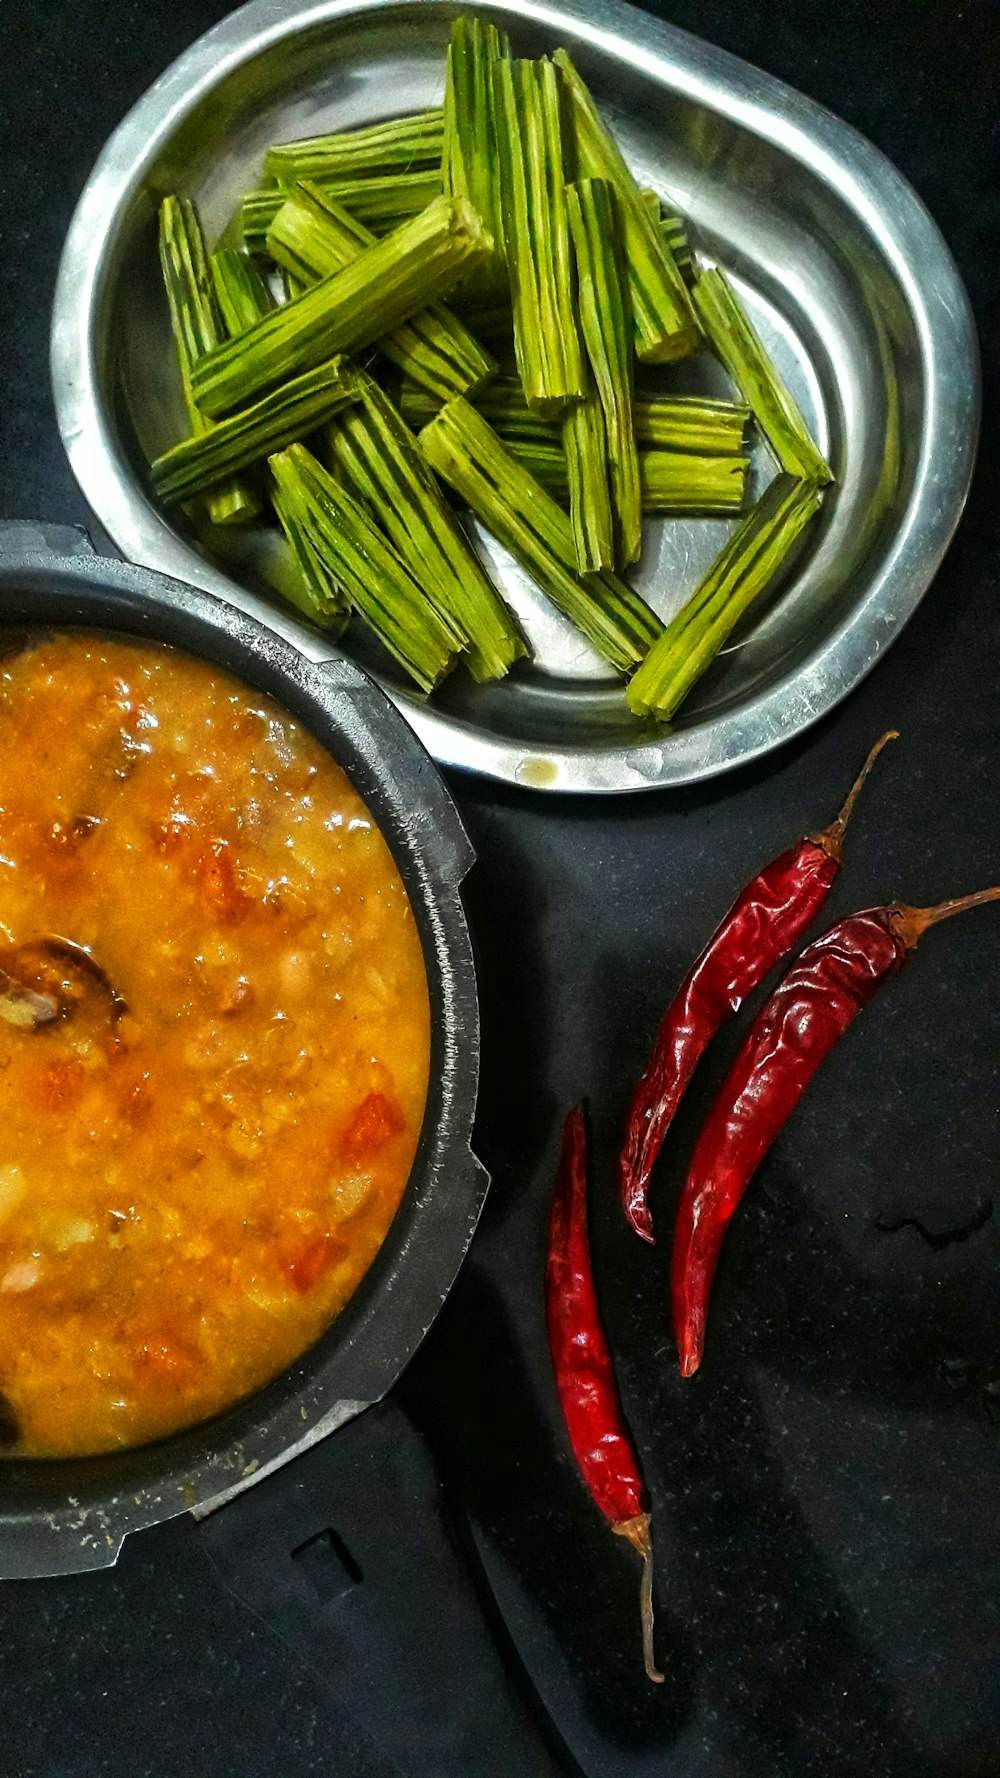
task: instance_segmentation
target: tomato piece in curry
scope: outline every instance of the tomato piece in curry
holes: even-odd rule
[[[40,641],[0,663],[0,1445],[18,1456],[96,1453],[157,1438],[216,1413],[264,1384],[316,1340],[358,1285],[382,1243],[406,1184],[422,1122],[429,1066],[429,1002],[421,946],[411,907],[389,848],[352,784],[317,741],[271,700],[186,654],[118,638],[64,636]]]

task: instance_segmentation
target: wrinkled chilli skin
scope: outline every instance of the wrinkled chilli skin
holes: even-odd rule
[[[592,1276],[587,1232],[586,1133],[582,1108],[576,1107],[567,1120],[551,1218],[546,1280],[547,1325],[558,1393],[572,1447],[589,1492],[606,1518],[613,1523],[633,1518],[642,1511],[642,1484],[636,1460],[622,1419],[608,1346],[601,1323]]]
[[[893,927],[893,910],[876,908],[848,917],[806,948],[760,1012],[734,1061],[699,1138],[678,1208],[672,1260],[673,1315],[682,1375],[691,1376],[701,1361],[709,1296],[725,1231],[759,1164],[794,1109],[821,1062],[886,979],[898,971],[909,951]]]
[[[570,1442],[587,1490],[615,1532],[631,1543],[643,1560],[640,1600],[644,1663],[647,1677],[656,1684],[663,1681],[653,1659],[652,1556],[649,1515],[643,1508],[643,1485],[638,1461],[625,1427],[593,1282],[587,1225],[587,1137],[583,1106],[576,1106],[566,1119],[550,1219],[545,1287],[547,1330],[558,1395]]]
[[[636,1233],[652,1244],[654,1237],[647,1196],[651,1171],[669,1127],[700,1058],[727,1016],[734,1013],[777,963],[794,949],[822,908],[841,867],[844,836],[858,797],[880,752],[898,733],[890,729],[873,745],[835,820],[821,832],[807,837],[764,867],[742,892],[683,981],[660,1026],[653,1054],[630,1102],[619,1160],[619,1193],[627,1221]]]
[[[647,1195],[650,1172],[699,1060],[719,1028],[784,956],[793,949],[822,908],[840,867],[815,841],[805,840],[773,861],[744,889],[684,979],[659,1028],[654,1053],[631,1099],[620,1160],[620,1193],[626,1217],[636,1232],[652,1243],[653,1233]]]

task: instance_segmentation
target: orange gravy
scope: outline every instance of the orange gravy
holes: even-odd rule
[[[0,662],[0,966],[7,984],[0,1044],[0,1442],[8,1452],[40,1456],[93,1453],[151,1440],[209,1416],[263,1385],[316,1339],[357,1287],[381,1245],[406,1184],[421,1125],[429,1070],[429,1002],[419,935],[395,862],[364,804],[323,748],[276,704],[212,667],[169,649],[100,637],[54,637]],[[53,934],[88,949],[106,979],[64,961],[39,959],[37,941]],[[24,1005],[60,1008],[48,1023],[25,1024]]]

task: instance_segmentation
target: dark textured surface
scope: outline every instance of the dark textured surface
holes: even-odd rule
[[[832,913],[897,894],[918,902],[1000,879],[997,797],[998,541],[998,10],[992,0],[769,0],[670,0],[658,10],[801,87],[868,133],[912,181],[943,227],[971,294],[984,347],[986,425],[971,506],[936,585],[887,661],[832,720],[767,764],[696,792],[574,805],[454,782],[481,860],[469,893],[481,951],[486,1048],[480,1147],[496,1181],[469,1266],[400,1393],[432,1438],[446,1486],[471,1532],[469,1556],[501,1605],[510,1641],[582,1769],[596,1778],[656,1772],[683,1778],[993,1778],[1000,1764],[997,1380],[1000,1376],[998,1120],[1000,917],[987,910],[929,935],[913,964],[846,1038],[767,1161],[726,1246],[702,1374],[682,1385],[671,1362],[663,1252],[644,1250],[623,1228],[607,1187],[594,1208],[597,1279],[655,1506],[663,1688],[647,1687],[638,1660],[633,1566],[585,1502],[566,1455],[545,1354],[540,1278],[557,1120],[575,1095],[590,1092],[603,1182],[619,1117],[668,991],[735,891],[760,861],[830,815],[871,739],[890,721],[904,731],[860,805]],[[177,1525],[134,1540],[114,1573],[0,1589],[0,1770],[5,1778],[249,1778],[366,1772],[361,1741],[321,1682],[220,1587],[195,1529]],[[47,383],[47,316],[58,251],[78,190],[105,136],[161,67],[226,9],[203,0],[75,0],[73,7],[8,0],[0,11],[5,93],[0,119],[0,282],[5,378],[0,408],[0,515],[88,520],[59,446]],[[663,1227],[686,1153],[736,1032],[700,1074],[653,1192]],[[495,1772],[513,1772],[504,1747],[495,1747]],[[412,1774],[433,1772],[415,1745]]]

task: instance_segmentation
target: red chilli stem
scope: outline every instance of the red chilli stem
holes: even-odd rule
[[[958,898],[951,899],[929,908],[916,908],[903,904],[893,904],[888,911],[894,933],[907,950],[913,950],[925,931],[939,922],[971,909],[1000,899],[1000,885]]]
[[[644,1667],[648,1679],[654,1683],[663,1683],[664,1675],[655,1665],[653,1639],[654,1622],[652,1590],[653,1586],[653,1560],[649,1513],[642,1513],[633,1518],[613,1524],[612,1530],[630,1542],[642,1558],[642,1571],[640,1585],[640,1605]]]
[[[836,819],[827,827],[809,838],[832,859],[838,862],[841,858],[844,835],[858,797],[875,762],[886,745],[891,741],[899,738],[899,731],[889,730],[884,733],[871,749],[866,760],[852,786]]]

